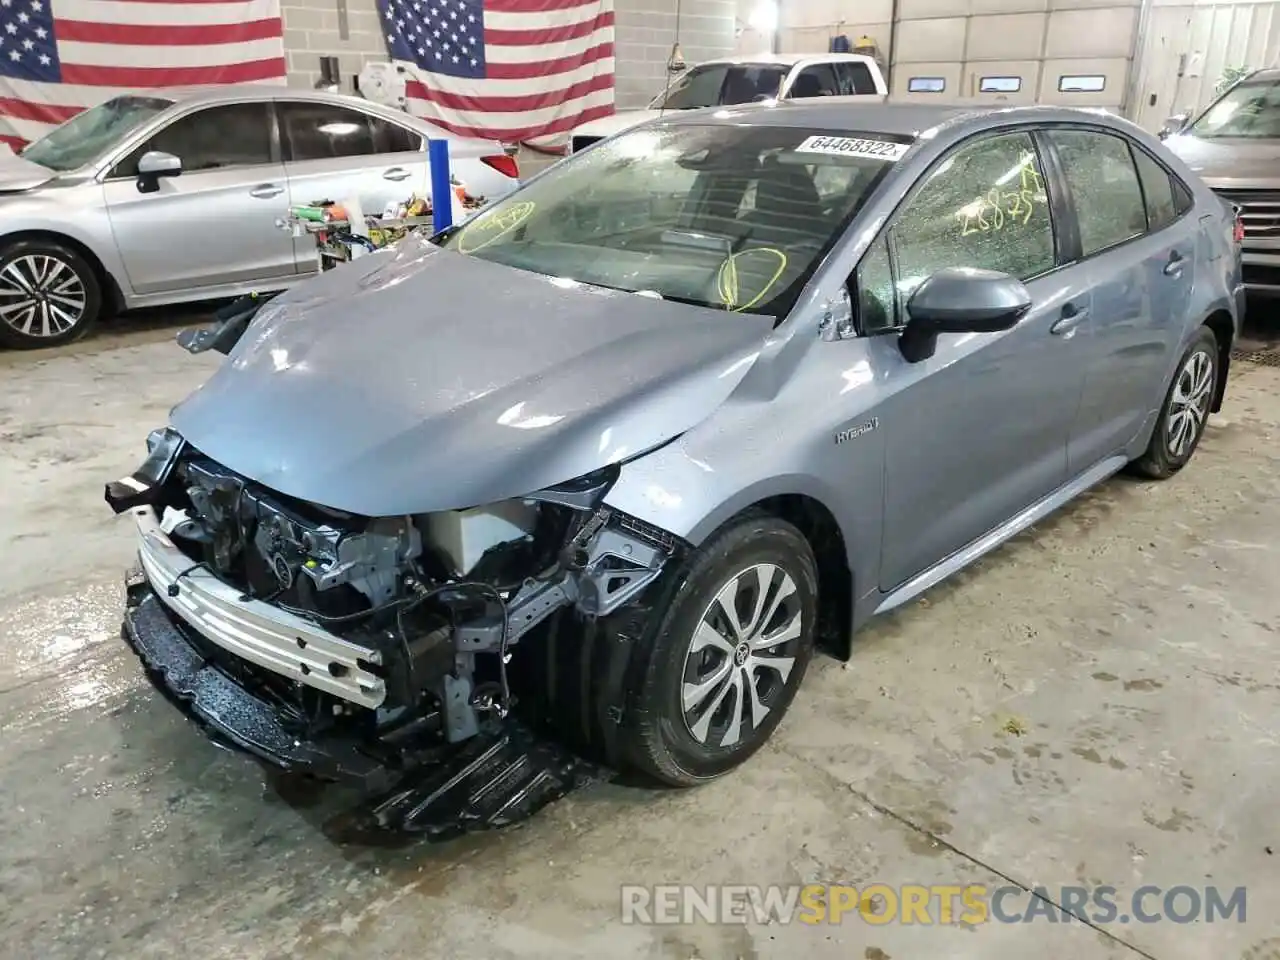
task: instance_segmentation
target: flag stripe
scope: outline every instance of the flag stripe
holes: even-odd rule
[[[451,110],[502,113],[514,113],[539,110],[600,91],[612,91],[614,84],[612,75],[601,75],[577,82],[565,88],[531,94],[511,96],[488,96],[480,97],[449,93],[438,89],[430,89],[417,82],[413,83],[413,92],[409,95],[415,99],[428,102]]]
[[[11,120],[24,120],[46,125],[56,125],[66,121],[83,109],[79,106],[70,106],[42,103],[11,97],[0,97],[0,115]]]
[[[603,12],[614,12],[608,7],[595,0],[588,4],[564,9],[556,9],[532,13],[528,12],[507,12],[495,9],[489,4],[485,4],[484,23],[487,29],[508,30],[522,30],[542,28],[558,28],[596,19]]]
[[[518,13],[542,17],[553,11],[596,8],[600,7],[599,0],[528,0],[485,0],[485,12],[510,13]]]
[[[496,139],[507,140],[532,135],[529,131],[544,130],[553,126],[561,120],[572,121],[570,127],[581,121],[574,119],[580,111],[606,106],[612,102],[612,90],[602,90],[577,98],[572,116],[562,117],[562,105],[557,104],[536,109],[508,112],[488,110],[448,110],[448,119],[462,126],[476,129],[490,128],[503,134]]]
[[[608,104],[587,108],[580,113],[545,124],[523,127],[504,128],[495,130],[486,118],[483,126],[472,126],[456,122],[433,118],[432,122],[451,133],[465,137],[495,139],[507,142],[534,141],[543,137],[555,138],[568,133],[579,125],[611,115],[615,112],[611,99]]]
[[[64,64],[74,64],[77,68],[92,67],[117,67],[127,63],[127,69],[227,69],[229,65],[240,65],[277,59],[282,46],[278,39],[261,39],[240,43],[219,44],[201,47],[67,42],[59,45]]]
[[[96,23],[145,26],[159,24],[169,26],[225,25],[264,19],[280,19],[278,0],[45,0],[52,4],[56,19]]]
[[[69,66],[64,64],[62,72],[65,82],[91,86],[135,87],[149,89],[235,83],[283,77],[287,71],[286,60],[280,58],[219,66],[215,65],[187,68],[160,67],[148,68],[97,66]]]
[[[591,36],[598,30],[608,27],[613,27],[615,22],[614,13],[610,11],[598,15],[592,19],[549,28],[544,27],[515,29],[507,29],[486,27],[484,37],[486,44],[505,45],[509,46],[551,44]]]
[[[70,41],[81,41],[110,48],[114,45],[167,46],[202,46],[283,38],[283,27],[280,19],[265,18],[237,23],[202,25],[160,25],[118,24],[58,19],[56,23],[56,31],[63,57],[70,60],[80,60],[68,49]]]

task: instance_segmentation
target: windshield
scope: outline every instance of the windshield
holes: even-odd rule
[[[908,148],[903,139],[871,134],[830,135],[807,129],[718,125],[671,125],[636,129],[567,159],[487,209],[440,242],[457,252],[552,277],[731,311],[785,317],[821,261],[894,161]]]
[[[23,149],[20,154],[23,158],[56,171],[73,170],[97,158],[130,132],[171,105],[173,100],[155,97],[119,96],[78,114]]]
[[[670,89],[653,101],[650,108],[678,110],[749,103],[756,100],[776,98],[789,67],[769,64],[710,64],[694,67],[672,83]]]
[[[1242,82],[1233,87],[1192,124],[1188,131],[1192,135],[1203,139],[1224,138],[1240,138],[1271,139],[1280,138],[1280,80]]]

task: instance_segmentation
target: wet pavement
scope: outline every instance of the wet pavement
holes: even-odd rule
[[[1167,484],[1113,480],[915,604],[861,634],[851,664],[818,661],[775,741],[735,775],[694,792],[660,791],[610,784],[573,794],[521,829],[443,845],[380,849],[331,840],[331,820],[350,798],[283,790],[250,761],[211,746],[147,685],[118,635],[122,573],[132,557],[130,531],[102,503],[102,483],[135,467],[146,434],[217,362],[188,356],[171,343],[172,330],[137,330],[97,338],[57,354],[0,354],[0,846],[0,923],[6,957],[250,958],[321,957],[774,958],[823,960],[1163,958],[1269,960],[1280,957],[1280,817],[1276,816],[1280,765],[1280,369],[1243,365],[1192,466]],[[1142,885],[1247,888],[1246,922],[1151,923],[871,924],[851,915],[841,925],[631,925],[621,922],[621,884],[1012,884],[1015,888],[1114,885],[1121,903]]]

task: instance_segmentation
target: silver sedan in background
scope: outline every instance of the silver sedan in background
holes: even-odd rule
[[[455,137],[419,119],[356,97],[279,87],[237,86],[120,96],[81,113],[14,155],[0,157],[0,346],[23,348],[58,345],[78,338],[108,311],[238,296],[247,292],[283,289],[318,270],[313,239],[293,237],[276,224],[291,205],[357,198],[369,214],[429,190],[428,139],[448,138],[452,170],[474,195],[496,200],[518,185],[518,164],[498,142]]]

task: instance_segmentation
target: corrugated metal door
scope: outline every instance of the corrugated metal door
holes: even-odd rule
[[[1169,115],[1203,109],[1213,99],[1216,86],[1227,70],[1244,67],[1255,69],[1276,64],[1280,51],[1280,3],[1220,2],[1191,5],[1157,5],[1151,9],[1140,61],[1134,119],[1147,130],[1158,130]]]

